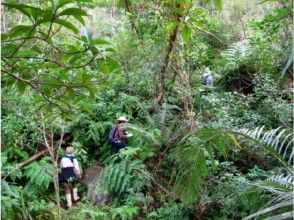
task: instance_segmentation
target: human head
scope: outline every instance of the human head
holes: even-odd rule
[[[70,146],[68,147],[66,147],[66,153],[69,154],[73,154],[74,152],[74,147]]]
[[[117,122],[118,124],[127,122],[128,121],[126,117],[124,116],[120,116],[117,120]]]
[[[208,67],[206,67],[204,71],[205,72],[207,73],[210,72],[210,68]]]

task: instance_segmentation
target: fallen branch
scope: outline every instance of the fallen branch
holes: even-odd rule
[[[1,179],[2,177],[3,176],[5,176],[2,178],[5,179],[14,172],[19,169],[35,160],[39,158],[49,152],[48,151],[47,149],[45,150],[40,152],[36,154],[24,161],[18,164],[17,164],[15,168],[5,175],[1,173]]]
[[[40,152],[34,155],[28,159],[18,164],[17,164],[16,168],[20,168],[26,165],[39,158],[49,152],[48,151],[47,149],[45,150]]]

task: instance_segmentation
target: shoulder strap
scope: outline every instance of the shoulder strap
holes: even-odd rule
[[[118,126],[116,125],[114,129],[113,136],[112,138],[115,139],[116,138],[116,134],[118,130]]]

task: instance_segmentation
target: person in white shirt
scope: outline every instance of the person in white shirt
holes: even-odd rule
[[[73,207],[72,206],[72,200],[71,191],[73,196],[73,201],[75,202],[79,200],[79,198],[76,185],[77,179],[78,178],[76,177],[81,178],[81,171],[76,157],[74,154],[74,148],[70,146],[66,148],[66,155],[61,158],[60,166],[61,170],[61,172],[59,175],[59,180],[61,184],[62,182],[65,188],[65,189],[67,204],[67,208]]]

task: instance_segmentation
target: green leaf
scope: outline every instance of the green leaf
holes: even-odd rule
[[[63,19],[58,19],[54,20],[54,22],[61,25],[77,34],[78,32],[79,34],[79,30],[71,23]]]
[[[221,10],[222,8],[222,0],[215,0],[215,6],[217,10]]]
[[[82,73],[82,81],[83,83],[87,83],[91,81],[91,76],[90,75],[86,73]]]
[[[215,7],[217,10],[221,10],[222,8],[222,0],[213,0],[213,3]],[[204,2],[208,4],[211,4],[211,0],[205,0]]]
[[[183,28],[181,33],[184,41],[187,42],[191,39],[192,31],[192,30],[189,26],[185,25]]]
[[[68,8],[66,9],[60,13],[59,12],[59,16],[69,15],[78,16],[87,16],[87,14],[85,10],[77,8]]]
[[[77,60],[79,60],[83,58],[84,57],[83,54],[73,54],[75,55],[71,55],[69,60],[68,61],[69,64],[72,65],[76,65]]]
[[[1,40],[7,40],[8,36],[8,34],[6,33],[1,33]]]
[[[62,7],[67,4],[72,3],[72,1],[70,0],[53,0],[53,6],[57,9]]]
[[[3,81],[6,88],[9,87],[11,87],[13,85],[15,85],[13,84],[17,81],[13,78],[11,77],[8,78],[8,77],[4,79],[2,76],[2,81]]]
[[[18,45],[11,43],[7,43],[9,44],[2,44],[1,47],[2,45],[1,51],[1,55],[4,56],[10,56],[12,52],[16,50],[17,46]]]
[[[27,33],[31,30],[32,30],[33,27],[28,25],[19,25],[15,27],[10,30],[8,34],[9,37],[12,38],[19,36],[25,35]]]
[[[112,72],[113,71],[118,67],[118,63],[114,60],[111,58],[109,58],[105,60],[100,60],[99,63],[99,65],[103,72],[107,74],[108,73]]]
[[[179,15],[183,15],[184,9],[185,8],[172,7],[168,7],[169,11],[172,13],[178,14]]]
[[[37,22],[41,24],[42,23],[51,22],[51,21],[54,16],[54,8],[52,7],[48,7],[50,8],[46,8],[44,12],[42,14],[42,19],[41,19]]]
[[[75,16],[76,20],[78,20],[81,24],[85,25],[85,22],[82,16],[76,16],[78,15]]]
[[[10,9],[15,9],[19,11],[28,17],[32,20],[36,20],[36,19],[39,15],[43,13],[43,11],[39,8],[32,6],[24,4],[17,4],[3,3],[3,5],[4,5]]]
[[[69,8],[65,10],[60,13],[59,16],[70,15],[74,16],[76,19],[77,20],[84,25],[85,23],[83,17],[83,16],[87,16],[88,15],[85,10],[77,8]]]
[[[89,92],[91,98],[95,98],[95,93],[96,95],[97,89],[93,86],[86,86],[86,87]]]
[[[82,31],[82,35],[85,36],[86,39],[89,44],[90,44],[92,39],[93,33],[91,29],[87,27],[84,27],[80,30]]]
[[[26,49],[24,50],[17,51],[19,52],[17,54],[21,56],[28,56],[40,54],[38,52],[30,49]]]
[[[91,42],[91,44],[95,45],[104,44],[109,44],[111,43],[103,39],[93,39]]]
[[[24,94],[26,87],[27,84],[26,83],[22,81],[18,81],[17,86],[20,94]]]

